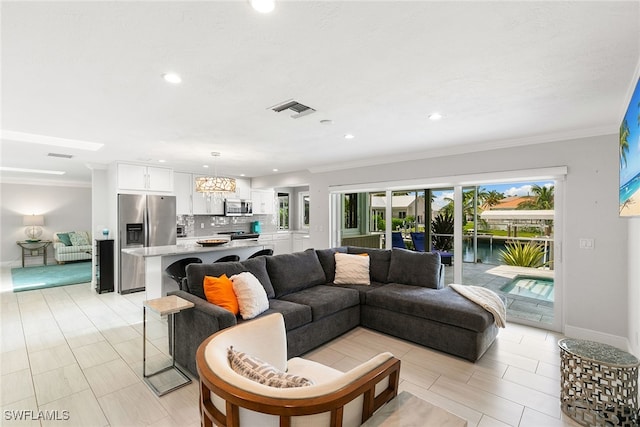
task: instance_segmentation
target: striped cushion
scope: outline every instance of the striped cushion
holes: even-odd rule
[[[228,359],[233,370],[237,373],[249,379],[268,386],[280,388],[287,388],[308,386],[313,385],[312,381],[306,378],[294,375],[288,374],[277,369],[271,365],[259,359],[242,352],[238,352],[231,347],[228,350]]]

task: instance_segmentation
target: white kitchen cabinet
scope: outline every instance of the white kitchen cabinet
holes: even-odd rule
[[[182,172],[174,172],[174,185],[176,198],[177,214],[206,215],[224,215],[224,198],[250,199],[251,190],[249,179],[236,179],[236,192],[218,197],[212,195],[208,197],[202,193],[196,192],[195,180],[202,175]]]
[[[194,183],[192,173],[174,172],[174,191],[176,198],[176,215],[193,215],[193,203]]]
[[[292,252],[300,252],[310,248],[311,247],[310,242],[310,236],[307,234],[296,233],[292,233]]]
[[[277,233],[273,235],[274,255],[283,254],[287,254],[292,252],[291,237],[290,233]]]
[[[291,253],[291,234],[288,232],[281,232],[277,233],[261,233],[258,242],[263,245],[274,250],[274,255]]]
[[[217,198],[213,196],[208,197],[202,193],[194,192],[193,197],[193,215],[224,215],[224,199]]]
[[[251,190],[251,197],[253,208],[253,214],[275,214],[275,194],[273,190]]]
[[[196,192],[196,179],[204,175],[201,174],[194,174],[183,172],[176,172],[174,175],[176,202],[176,210],[178,215],[184,214],[193,215],[224,215],[224,195],[220,198],[213,195],[208,197],[207,194]],[[235,198],[235,193],[231,193],[228,197]]]
[[[252,198],[251,191],[250,182],[248,179],[238,178],[236,180],[236,190],[234,194],[229,196],[230,198],[243,199],[243,200]]]
[[[173,192],[174,185],[173,170],[169,168],[164,168],[131,164],[119,163],[117,167],[118,187],[121,190],[151,191],[166,192]]]

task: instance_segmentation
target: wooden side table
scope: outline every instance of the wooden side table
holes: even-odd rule
[[[638,368],[640,361],[634,356],[613,346],[596,342],[576,339],[563,339],[558,342],[561,358],[561,409],[569,417],[584,426],[596,427],[613,426],[637,426],[639,421],[638,414]]]
[[[143,301],[143,379],[152,390],[159,396],[163,395],[191,383],[191,379],[175,364],[175,325],[174,314],[186,309],[194,307],[194,303],[174,295]],[[146,369],[146,309],[148,308],[162,316],[168,315],[171,329],[170,342],[172,358],[170,365],[153,373],[147,374]],[[180,377],[184,380],[166,389],[161,389],[152,382],[150,378],[171,370],[175,371]]]
[[[44,265],[47,265],[47,247],[53,242],[49,240],[40,240],[35,242],[29,241],[18,241],[15,243],[21,247],[22,257],[22,267],[25,268],[25,257],[36,257],[42,255]]]

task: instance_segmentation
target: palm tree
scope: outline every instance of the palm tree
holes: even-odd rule
[[[453,246],[454,222],[453,214],[441,211],[434,219],[431,224],[432,238],[433,248],[438,250],[449,251]]]
[[[534,195],[534,199],[522,202],[518,205],[517,209],[540,210],[549,210],[554,208],[554,186],[541,186],[534,184],[531,189],[531,190]]]
[[[463,191],[463,215],[466,225],[466,219],[473,217],[474,211],[474,190],[470,190]],[[480,187],[477,190],[476,204],[478,207],[482,206],[484,202],[487,198],[489,194],[485,189]],[[449,215],[453,216],[454,212],[454,200],[448,197],[444,199],[449,202],[440,211]],[[480,213],[482,209],[478,209],[478,213]]]
[[[624,167],[628,166],[627,165],[627,154],[629,150],[629,146],[628,137],[630,136],[630,132],[628,124],[626,119],[624,119],[620,127],[620,143],[619,148],[620,164],[620,168],[623,169],[623,163],[624,161]],[[638,120],[640,125],[640,114]]]
[[[484,198],[484,202],[483,206],[487,207],[491,207],[496,205],[500,203],[501,200],[505,198],[504,194],[499,192],[495,190],[492,190],[488,192]]]

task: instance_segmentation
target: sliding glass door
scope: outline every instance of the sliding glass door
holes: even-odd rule
[[[333,224],[339,227],[332,230],[332,244],[387,248],[397,247],[409,250],[438,253],[445,267],[445,284],[456,283],[486,287],[503,296],[507,303],[509,321],[533,325],[555,330],[561,330],[561,317],[562,275],[555,273],[561,268],[562,192],[564,177],[563,168],[557,168],[538,175],[524,172],[520,178],[515,172],[506,173],[508,179],[492,177],[488,174],[475,177],[458,177],[466,182],[447,187],[428,184],[403,187],[391,183],[388,189],[377,188],[364,192],[335,192],[332,197]]]
[[[555,279],[554,256],[555,230],[555,192],[556,184],[554,180],[499,183],[462,187],[461,222],[458,227],[462,242],[462,260],[461,283],[483,287],[496,291],[506,299],[509,319],[525,323],[542,324],[547,327],[554,325],[557,283]]]

